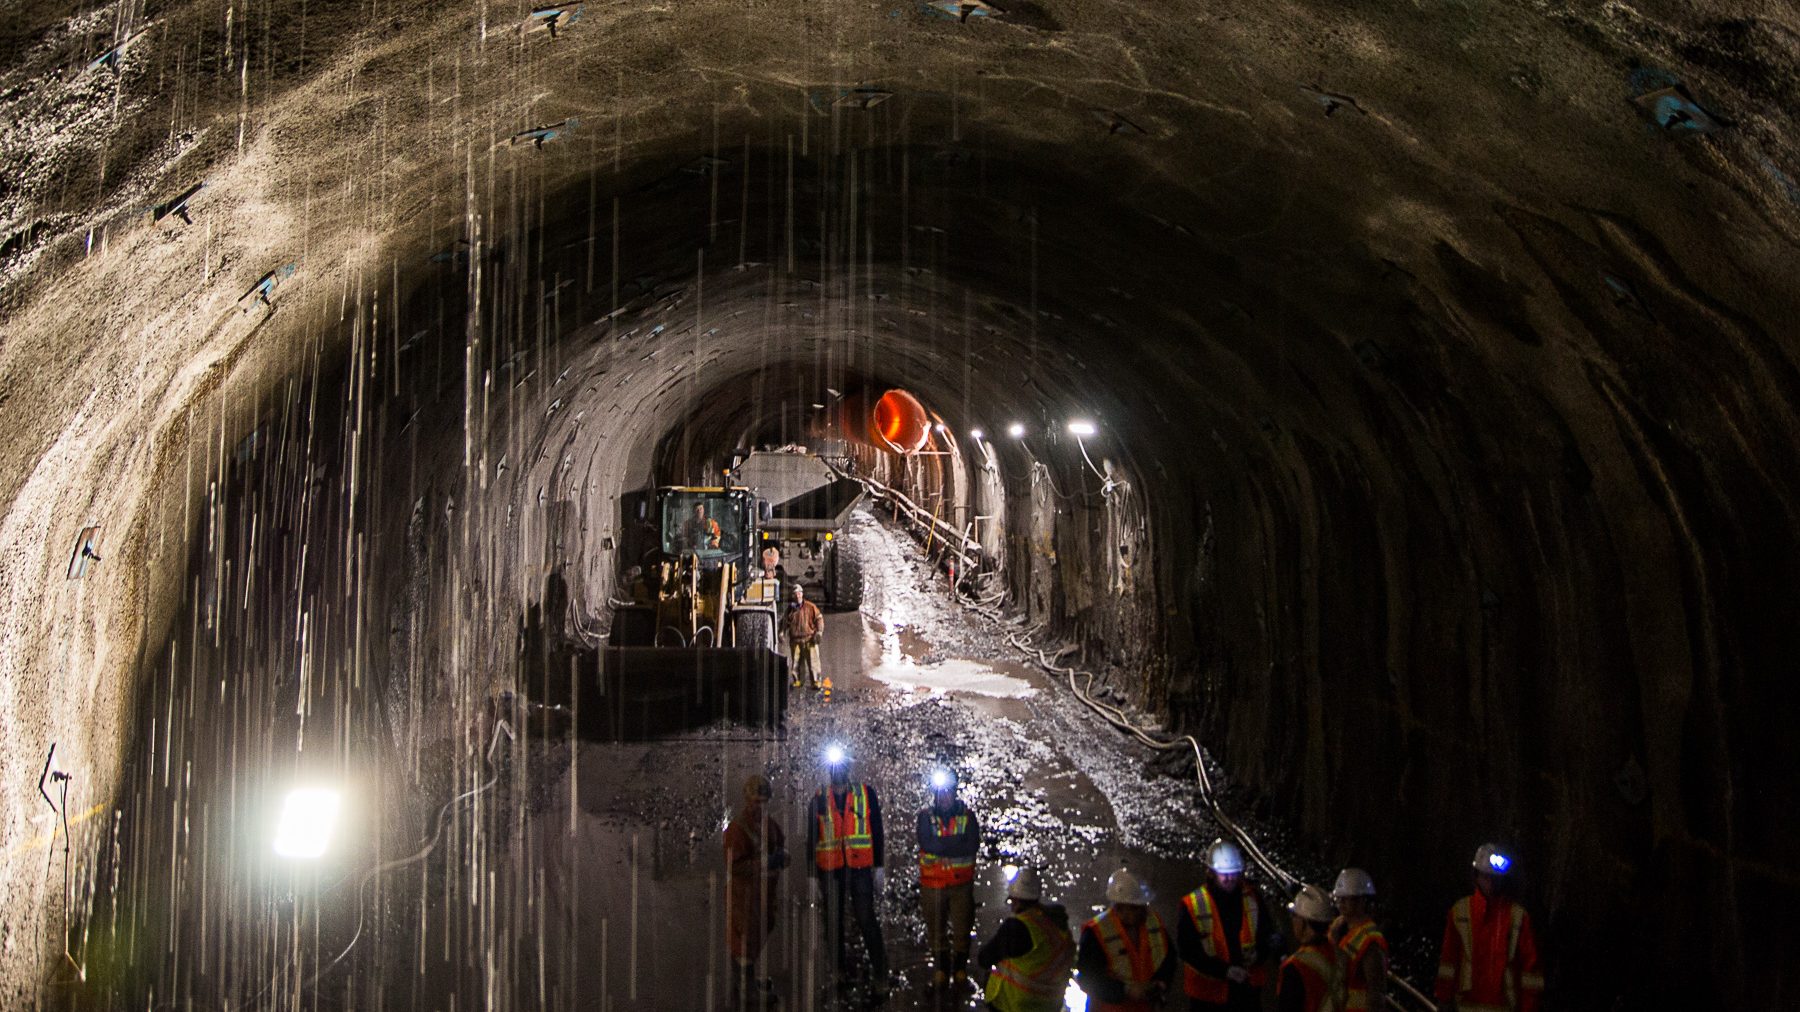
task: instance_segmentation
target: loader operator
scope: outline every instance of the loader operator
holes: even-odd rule
[[[709,549],[719,549],[721,540],[721,529],[717,521],[707,516],[705,503],[695,503],[692,516],[683,522],[681,530],[681,544],[683,551],[696,552]]]

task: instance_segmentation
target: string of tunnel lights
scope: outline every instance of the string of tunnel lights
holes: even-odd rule
[[[1104,470],[1095,464],[1088,452],[1086,440],[1098,435],[1100,429],[1093,421],[1079,418],[1069,421],[1066,425],[1067,432],[1074,436],[1083,459],[1088,467],[1101,481],[1100,495],[1104,499],[1110,499],[1115,490],[1129,486],[1124,480],[1113,477],[1110,468]],[[1022,444],[1029,433],[1028,429],[1022,422],[1011,422],[1007,428],[1007,436]],[[985,440],[984,429],[974,428],[969,431],[969,436],[979,444]],[[939,430],[945,429],[940,423]]]
[[[1031,659],[1041,670],[1065,678],[1070,692],[1105,721],[1157,751],[1191,750],[1200,798],[1226,837],[1237,842],[1262,872],[1292,894],[1304,884],[1301,878],[1280,865],[1260,847],[1248,830],[1225,812],[1207,767],[1205,749],[1194,734],[1181,734],[1169,739],[1160,738],[1136,723],[1123,707],[1104,702],[1092,694],[1096,673],[1056,663],[1068,650],[1053,654],[1035,644],[1037,626],[1022,635],[1003,628],[1006,618],[993,604],[994,599],[976,599],[959,588],[951,595],[956,602],[993,624],[1013,647]],[[1411,1012],[1415,1009],[1439,1012],[1439,1007],[1423,990],[1395,972],[1387,978],[1416,1005],[1408,1007],[1393,991],[1386,995],[1387,1006],[1397,1012]],[[895,491],[872,479],[841,471],[880,498],[894,495]],[[1069,430],[1079,438],[1096,434],[1097,428],[1090,423],[1072,422]],[[1487,863],[1501,874],[1512,864],[1509,857],[1495,852]],[[1012,423],[1007,432],[1018,440],[1027,433],[1022,423]],[[970,436],[979,441],[984,437],[981,429],[971,429]],[[1005,870],[1009,880],[1015,869],[1009,865]],[[1083,678],[1086,685],[1077,683],[1077,675]]]

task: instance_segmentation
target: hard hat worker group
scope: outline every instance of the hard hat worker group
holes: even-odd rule
[[[1060,1012],[1072,977],[1093,1012],[1150,1012],[1166,1008],[1178,985],[1188,1010],[1260,1011],[1272,983],[1279,1012],[1339,1012],[1387,1008],[1389,945],[1373,917],[1377,893],[1372,877],[1360,868],[1343,868],[1330,891],[1303,884],[1286,905],[1286,923],[1277,922],[1236,841],[1217,839],[1207,850],[1204,882],[1179,900],[1172,934],[1145,879],[1129,868],[1116,869],[1106,881],[1103,910],[1074,928],[1065,907],[1048,899],[1037,867],[1007,868],[1007,915],[970,961],[980,829],[976,814],[959,795],[956,771],[940,766],[928,776],[929,801],[916,816],[920,903],[936,991],[966,988],[972,966],[988,971],[980,995],[993,1012]],[[840,745],[825,750],[828,781],[812,797],[806,822],[814,895],[822,914],[826,954],[841,993],[854,992],[850,955],[852,928],[868,956],[866,1002],[878,1005],[887,998],[888,964],[876,905],[885,885],[882,804],[874,787],[850,776],[850,758]],[[1538,1012],[1543,985],[1531,917],[1506,894],[1515,861],[1497,845],[1483,844],[1472,859],[1473,893],[1454,902],[1447,916],[1435,989],[1438,1007],[1463,1012]],[[786,861],[779,828],[762,813],[768,782],[756,776],[746,786],[746,806],[727,834],[727,862],[745,862],[749,840],[768,856],[728,883],[768,883]],[[769,985],[754,982],[756,952],[773,921],[773,906],[737,899],[748,919],[729,933],[738,970],[731,1002],[766,1000]]]

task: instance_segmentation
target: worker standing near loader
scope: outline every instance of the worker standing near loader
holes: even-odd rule
[[[792,585],[790,606],[784,621],[784,630],[788,638],[790,651],[790,674],[792,687],[801,687],[803,677],[811,689],[821,689],[820,644],[823,627],[823,617],[819,608],[805,599],[803,587],[797,583]]]
[[[883,823],[879,798],[873,786],[849,778],[849,758],[841,745],[829,745],[824,755],[830,781],[814,795],[809,807],[808,842],[814,857],[813,881],[816,898],[822,901],[826,943],[840,991],[850,990],[848,921],[854,920],[870,959],[872,997],[878,1002],[887,998],[888,966],[876,905],[885,884]]]
[[[1231,842],[1217,839],[1209,850],[1207,882],[1183,899],[1184,911],[1177,933],[1178,952],[1184,963],[1184,989],[1192,1012],[1227,1010],[1253,1012],[1261,1007],[1261,994],[1267,982],[1268,963],[1279,951],[1279,932],[1272,922],[1259,890],[1244,878],[1245,865],[1241,850]]]
[[[1016,872],[1008,884],[1007,897],[1011,915],[1003,921],[993,937],[979,949],[975,960],[984,967],[991,967],[984,990],[985,1007],[996,1012],[1061,1012],[1076,949],[1069,933],[1067,911],[1062,905],[1044,905],[1038,870],[1028,866]]]
[[[1159,1008],[1176,971],[1176,955],[1162,918],[1149,908],[1149,889],[1123,867],[1110,876],[1106,888],[1108,909],[1082,926],[1078,959],[1078,984],[1090,998],[1092,1012],[1150,1012]]]
[[[958,778],[952,769],[934,769],[930,778],[932,800],[917,816],[922,915],[933,963],[933,986],[941,988],[952,982],[958,986],[968,983],[967,967],[974,912],[973,884],[980,833],[976,816],[957,795]]]
[[[725,831],[727,943],[732,961],[729,1004],[732,1009],[760,1009],[773,997],[770,983],[757,977],[755,967],[768,934],[773,930],[779,905],[776,900],[780,874],[789,862],[782,828],[766,810],[772,791],[767,777],[753,773],[743,784],[743,804]]]
[[[1356,868],[1345,868],[1338,876],[1331,895],[1341,915],[1332,925],[1330,933],[1337,947],[1344,972],[1345,1000],[1344,1009],[1357,1011],[1386,1009],[1387,975],[1389,960],[1389,948],[1387,940],[1372,918],[1372,908],[1376,894],[1375,885],[1367,872]]]
[[[1453,903],[1447,918],[1435,990],[1438,1003],[1455,1002],[1458,1012],[1538,1012],[1544,986],[1535,936],[1528,913],[1506,895],[1506,880],[1513,867],[1513,860],[1494,844],[1485,844],[1476,851],[1472,864],[1476,892]]]

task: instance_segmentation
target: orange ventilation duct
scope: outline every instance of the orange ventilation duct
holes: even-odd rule
[[[926,446],[930,436],[931,422],[928,414],[917,397],[904,390],[895,388],[884,391],[870,404],[873,391],[854,393],[844,397],[839,427],[844,438],[866,443],[884,451],[905,455],[919,452]]]

